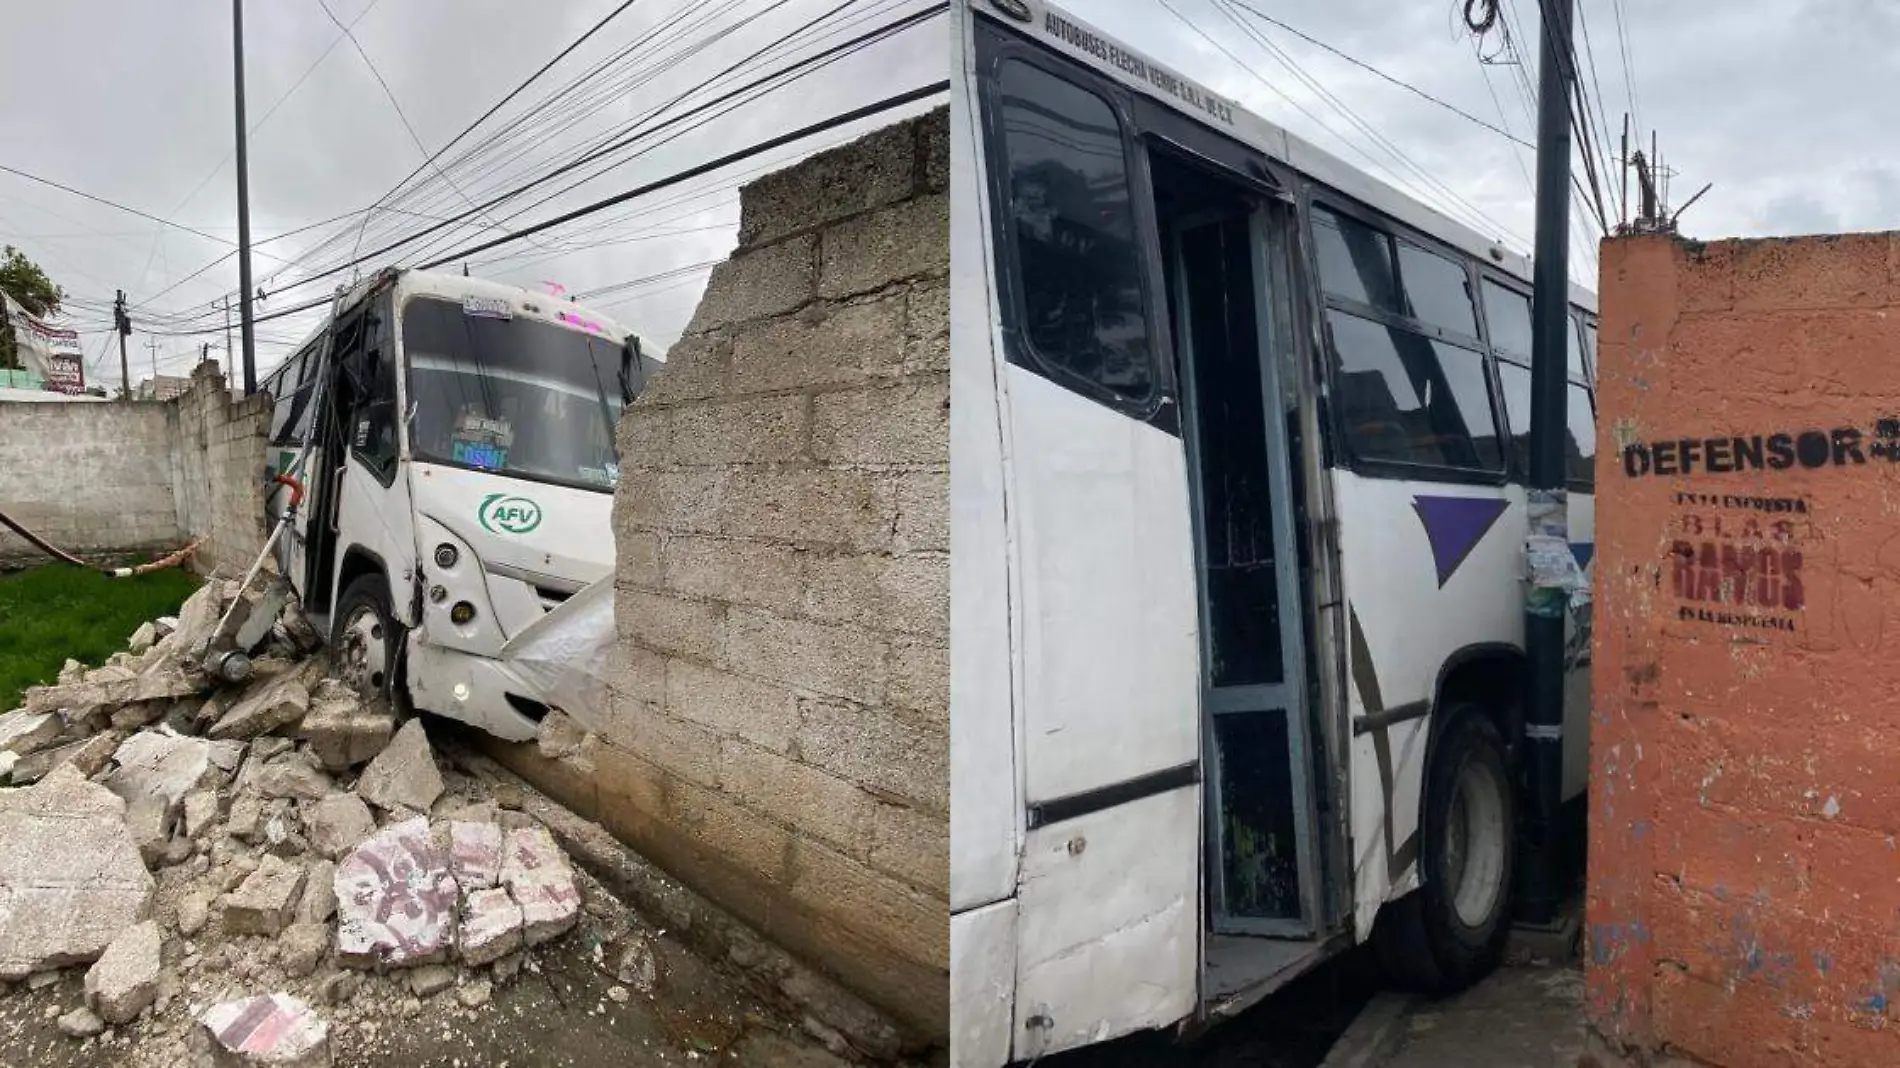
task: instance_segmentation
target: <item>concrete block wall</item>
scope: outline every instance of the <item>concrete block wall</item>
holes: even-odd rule
[[[1612,240],[1603,247],[1595,629],[1589,885],[1586,909],[1588,1018],[1605,1048],[1640,1059],[1659,1053],[1726,1068],[1900,1064],[1900,698],[1900,665],[1885,638],[1900,634],[1900,261],[1900,236],[1856,235],[1696,244],[1657,236]]]
[[[193,566],[204,572],[214,569],[240,576],[260,551],[267,532],[264,487],[266,441],[273,409],[270,399],[261,393],[241,400],[233,398],[216,361],[204,361],[192,373],[185,391],[165,405],[177,468],[176,512],[179,526],[190,537],[204,537]]]
[[[510,761],[563,801],[587,813],[685,882],[901,1023],[916,1041],[942,1040],[948,1029],[948,237],[946,113],[886,128],[744,188],[739,249],[714,272],[690,327],[618,429],[622,476],[615,500],[617,648],[611,713],[580,762]]]
[[[108,404],[0,402],[0,510],[58,547],[84,557],[174,550],[184,541],[175,508],[172,448],[165,407],[156,403]],[[0,565],[42,562],[47,557],[10,531],[0,527]]]
[[[215,362],[208,361],[193,372],[189,390],[169,401],[102,404],[0,403],[0,509],[55,545],[83,557],[132,556],[171,552],[197,536],[205,539],[191,565],[198,570],[242,571],[262,547],[264,445],[271,409],[266,397],[233,400]],[[0,531],[0,563],[43,563],[45,556],[9,531]]]

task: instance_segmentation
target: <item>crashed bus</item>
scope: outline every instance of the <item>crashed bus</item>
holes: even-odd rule
[[[339,293],[321,327],[261,384],[274,402],[265,465],[273,490],[266,514],[279,529],[267,551],[313,624],[329,639],[340,676],[360,690],[469,724],[507,740],[528,740],[551,708],[599,709],[604,698],[601,658],[612,635],[613,494],[620,473],[614,435],[618,419],[665,357],[635,333],[566,298],[454,274],[388,269]]]
[[[1149,1029],[1193,1030],[1240,1011],[1332,955],[1366,941],[1408,985],[1444,992],[1474,981],[1497,961],[1511,911],[1528,565],[1568,590],[1563,796],[1575,813],[1587,777],[1588,607],[1580,585],[1593,554],[1595,297],[1572,288],[1567,433],[1569,549],[1527,554],[1532,264],[1041,0],[953,2],[952,159],[952,679],[951,998],[953,1061],[961,1068],[995,1068]]]

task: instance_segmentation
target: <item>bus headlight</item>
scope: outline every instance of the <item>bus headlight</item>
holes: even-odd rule
[[[467,601],[460,601],[453,606],[450,612],[450,618],[453,623],[459,626],[465,626],[476,617],[476,610],[472,603]]]
[[[446,542],[438,545],[434,551],[434,560],[437,566],[444,569],[452,568],[457,562],[459,558],[459,551],[452,545]]]

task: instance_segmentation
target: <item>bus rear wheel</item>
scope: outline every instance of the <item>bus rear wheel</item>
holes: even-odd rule
[[[1492,720],[1479,705],[1459,704],[1450,707],[1427,769],[1421,828],[1421,885],[1415,892],[1383,908],[1374,938],[1378,955],[1389,976],[1400,986],[1439,996],[1465,989],[1496,967],[1508,935],[1515,833],[1515,809],[1503,740]]]
[[[365,697],[394,698],[396,669],[403,629],[393,618],[387,581],[381,574],[366,574],[351,581],[339,599],[334,625],[332,644],[339,678]]]

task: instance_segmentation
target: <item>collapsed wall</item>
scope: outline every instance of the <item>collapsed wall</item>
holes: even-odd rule
[[[744,188],[739,249],[715,271],[687,333],[620,425],[621,480],[615,500],[618,634],[610,715],[579,762],[541,763],[531,750],[515,749],[508,762],[730,911],[932,1040],[948,1032],[948,236],[946,112],[885,129]]]
[[[1724,1067],[1900,1064],[1900,941],[1894,923],[1900,893],[1895,864],[1900,802],[1895,784],[1900,668],[1883,641],[1900,595],[1900,557],[1893,534],[1900,507],[1900,325],[1900,238],[1882,234],[1695,244],[1658,236],[1613,240],[1604,244],[1599,434],[1606,463],[1598,480],[1588,933],[1588,1017],[1609,1052],[1665,1052]]]
[[[241,572],[261,549],[264,535],[263,452],[272,408],[267,397],[233,399],[215,362],[207,361],[194,370],[187,390],[168,402],[104,403],[0,403],[0,510],[54,545],[85,559],[169,553],[194,538],[205,538],[191,566],[201,571]],[[0,528],[0,565],[42,563],[46,556],[9,531]]]

